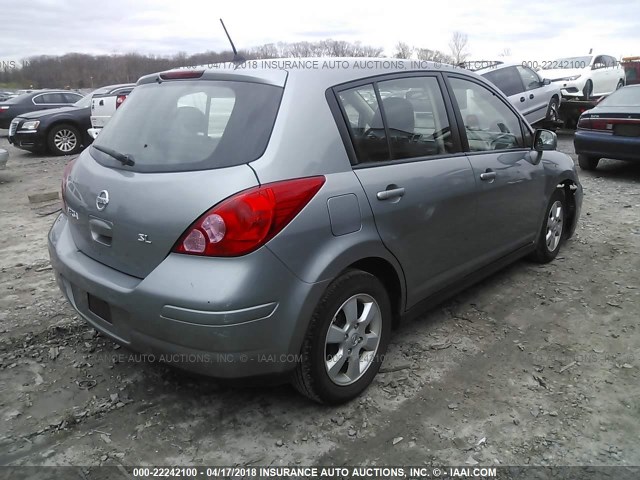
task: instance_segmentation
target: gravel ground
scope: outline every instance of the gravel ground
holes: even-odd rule
[[[488,465],[640,465],[640,329],[637,324],[640,311],[640,164],[605,161],[596,173],[580,172],[586,194],[579,229],[552,264],[540,266],[522,260],[395,331],[383,370],[362,397],[338,408],[315,405],[286,386],[239,388],[188,375],[160,364],[146,362],[88,328],[61,297],[48,264],[46,234],[56,215],[57,203],[30,204],[27,194],[59,190],[61,173],[67,158],[41,157],[8,146],[6,131],[0,131],[0,147],[11,151],[7,168],[0,171],[0,380],[0,464],[21,465],[234,465],[357,464],[380,465]],[[560,149],[574,157],[571,132],[560,133]]]

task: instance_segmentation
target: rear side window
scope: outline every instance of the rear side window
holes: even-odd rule
[[[276,117],[283,89],[275,86],[247,82],[225,81],[174,81],[142,85],[135,88],[100,134],[95,144],[109,148],[132,157],[135,162],[135,166],[123,167],[129,170],[147,172],[192,171],[228,167],[250,162],[260,157],[266,148]],[[100,163],[116,168],[122,168],[121,163],[93,148],[91,153]]]
[[[483,76],[489,80],[501,90],[505,95],[509,96],[521,93],[524,89],[523,83],[519,74],[515,67],[507,67],[484,73]]]
[[[362,86],[339,92],[338,97],[346,114],[351,136],[359,163],[365,162],[386,161],[390,158],[386,134],[374,88],[372,84]]]

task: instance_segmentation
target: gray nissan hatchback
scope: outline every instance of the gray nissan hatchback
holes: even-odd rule
[[[523,256],[549,263],[576,228],[582,201],[582,190],[572,159],[557,150],[555,133],[532,129],[498,89],[477,74],[429,63],[379,59],[313,59],[315,69],[297,59],[176,70],[145,76],[89,149],[66,166],[62,183],[63,211],[49,232],[49,250],[57,281],[66,298],[88,323],[118,343],[182,368],[221,378],[268,376],[290,379],[300,392],[319,402],[338,403],[354,398],[370,384],[384,359],[393,325]]]

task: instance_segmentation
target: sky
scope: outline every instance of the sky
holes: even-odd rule
[[[5,2],[0,8],[0,63],[20,60],[33,55],[59,55],[72,52],[93,54],[138,53],[168,55],[182,51],[189,54],[213,50],[227,50],[229,46],[218,19],[223,18],[237,47],[246,48],[269,43],[319,40],[329,38],[383,47],[386,55],[391,56],[398,40],[417,47],[435,49],[450,53],[448,45],[454,30],[468,35],[468,51],[471,59],[494,59],[507,48],[516,61],[542,61],[588,54],[589,49],[617,57],[640,54],[640,0],[613,0],[597,2],[590,0],[542,0],[531,2],[511,0],[448,0],[444,2],[420,0],[398,0],[394,2],[353,2],[330,0],[307,2],[240,0],[221,2],[217,0],[114,0],[92,4],[82,0],[30,0],[26,2]]]

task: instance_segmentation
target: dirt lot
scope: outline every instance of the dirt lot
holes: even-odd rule
[[[88,328],[66,304],[56,286],[48,262],[46,235],[55,215],[56,204],[29,204],[28,194],[58,189],[65,159],[37,156],[9,147],[5,131],[0,131],[0,146],[11,151],[7,169],[0,172],[0,414],[0,464],[25,465],[155,465],[283,465],[308,464],[445,465],[457,464],[528,465],[640,465],[640,456],[640,182],[640,165],[608,161],[595,173],[580,172],[586,195],[577,235],[567,243],[555,262],[542,266],[521,261],[396,331],[382,372],[361,398],[335,409],[312,404],[288,387],[238,388],[187,375],[162,365],[144,362]],[[560,148],[574,156],[571,133],[560,134]]]

